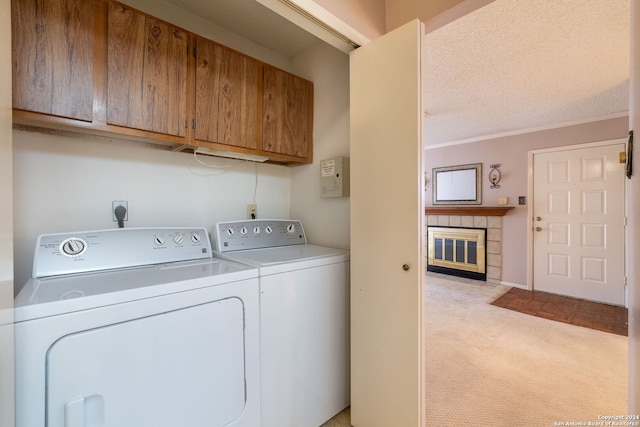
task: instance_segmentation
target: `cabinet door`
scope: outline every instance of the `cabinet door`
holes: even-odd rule
[[[195,136],[197,140],[254,149],[258,147],[257,141],[258,109],[258,63],[253,59],[205,39],[197,38],[196,76],[195,113],[196,121]]]
[[[306,158],[311,147],[313,119],[313,83],[273,67],[265,65],[264,72],[263,121],[263,136],[262,147],[264,151],[272,152]]]
[[[93,49],[94,3],[83,0],[13,0],[11,4],[12,20],[13,108],[92,122],[93,114]]]
[[[184,136],[186,132],[187,50],[188,33],[167,23],[145,15],[119,4],[109,3],[108,15],[107,104],[107,123],[137,129],[178,136]]]

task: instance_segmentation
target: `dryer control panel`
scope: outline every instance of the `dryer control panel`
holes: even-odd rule
[[[218,252],[226,252],[240,250],[257,249],[291,245],[306,244],[307,240],[301,221],[297,220],[286,220],[278,219],[264,220],[253,220],[222,222],[217,223],[214,228],[214,232],[212,236],[214,250]]]
[[[33,266],[33,278],[114,269],[197,259],[212,258],[212,252],[206,228],[126,228],[116,229],[40,235],[37,239]]]

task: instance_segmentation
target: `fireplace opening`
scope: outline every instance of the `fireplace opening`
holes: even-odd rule
[[[429,226],[427,230],[428,247],[427,252],[427,271],[442,273],[479,280],[486,281],[486,228],[476,228]]]

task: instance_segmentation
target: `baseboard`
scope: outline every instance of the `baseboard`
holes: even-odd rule
[[[526,290],[529,290],[529,288],[525,285],[514,283],[507,282],[505,281],[501,281],[500,284],[507,286],[509,286],[514,287]]]

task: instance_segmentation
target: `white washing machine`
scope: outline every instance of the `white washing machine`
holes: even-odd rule
[[[259,343],[259,303],[257,269],[248,266],[213,258],[207,231],[203,228],[131,228],[38,236],[32,278],[18,294],[15,303],[16,377],[16,427],[149,427],[258,426],[260,422]]]
[[[350,402],[349,337],[349,253],[342,250],[308,244],[301,222],[290,220],[252,220],[217,223],[214,230],[214,256],[258,267],[260,276],[261,390],[262,427],[317,427],[348,406]]]

